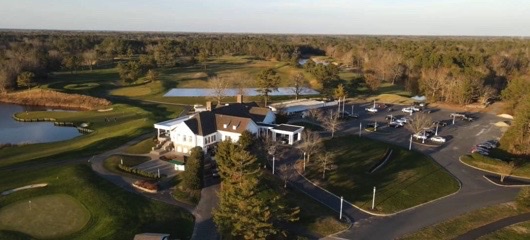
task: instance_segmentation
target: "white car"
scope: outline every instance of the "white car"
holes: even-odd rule
[[[408,107],[405,108],[404,109],[403,107],[402,112],[409,113],[413,113],[414,112],[412,108]]]
[[[404,125],[404,123],[395,121],[391,121],[389,124],[390,127],[399,128],[399,127],[403,127]]]
[[[425,140],[428,139],[428,136],[423,134],[424,133],[417,133],[412,136],[417,139],[421,139]]]
[[[378,112],[378,109],[373,107],[369,108],[365,108],[366,111],[374,113]]]
[[[445,143],[446,141],[447,140],[443,137],[439,136],[434,136],[429,139],[434,142]]]
[[[397,119],[394,121],[399,123],[406,124],[408,121],[408,119],[403,117],[403,118]]]
[[[414,106],[410,106],[412,107],[408,107],[414,112],[417,112],[421,110],[420,108]]]

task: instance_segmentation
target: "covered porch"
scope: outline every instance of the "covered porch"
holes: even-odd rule
[[[275,141],[285,141],[286,144],[292,145],[296,142],[301,141],[302,137],[302,132],[305,128],[301,126],[292,125],[288,124],[279,124],[281,125],[277,125],[270,129],[272,133],[272,140]]]

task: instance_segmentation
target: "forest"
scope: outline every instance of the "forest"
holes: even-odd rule
[[[413,94],[424,94],[430,102],[440,102],[462,105],[473,103],[488,104],[494,101],[506,100],[506,113],[516,114],[516,123],[508,134],[518,138],[519,146],[513,146],[514,152],[529,154],[528,144],[530,140],[530,113],[523,110],[528,110],[530,83],[528,74],[530,59],[530,39],[522,38],[466,37],[377,36],[319,35],[297,35],[173,33],[112,32],[35,31],[11,31],[5,30],[0,32],[0,94],[27,88],[47,82],[50,74],[57,71],[75,71],[117,67],[122,82],[133,82],[143,76],[154,79],[157,75],[156,68],[182,67],[205,63],[207,59],[225,56],[251,56],[258,59],[284,62],[303,69],[318,80],[322,92],[329,93],[341,83],[338,70],[355,73],[360,83],[375,92],[383,83],[398,85]],[[324,65],[310,61],[303,66],[299,66],[299,59],[311,56],[326,56],[332,64]],[[349,95],[355,95],[354,90],[349,90]]]

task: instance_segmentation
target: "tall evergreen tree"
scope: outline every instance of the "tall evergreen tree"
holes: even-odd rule
[[[269,69],[264,70],[258,74],[258,79],[257,84],[258,88],[257,90],[263,97],[265,106],[267,106],[269,95],[272,91],[276,91],[280,82],[280,78],[279,77],[274,70],[269,68]]]
[[[183,172],[182,179],[183,186],[187,189],[192,190],[198,190],[202,188],[203,182],[203,177],[202,175],[204,167],[203,162],[204,164],[204,154],[201,147],[194,147],[191,151],[189,158],[187,159],[185,172]]]

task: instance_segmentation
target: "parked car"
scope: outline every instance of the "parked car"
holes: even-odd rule
[[[455,117],[456,118],[461,118],[466,117],[466,115],[462,113],[451,113],[450,116],[451,118]]]
[[[365,110],[369,112],[374,113],[378,112],[378,109],[373,107],[369,107],[371,108],[365,108]]]
[[[433,121],[433,126],[435,127],[437,125],[443,127],[447,126],[448,123],[447,122],[439,121]]]
[[[477,144],[476,147],[478,147],[490,150],[490,149],[494,148],[490,145],[485,143],[481,143],[483,144]]]
[[[401,122],[391,121],[389,124],[390,127],[399,128],[399,127],[403,127],[405,125]]]
[[[405,124],[410,120],[408,119],[403,117],[398,119],[394,120],[397,122],[399,122]]]
[[[425,109],[421,112],[424,113],[429,114],[433,111],[430,109]]]
[[[419,140],[427,140],[429,137],[422,132],[418,133],[417,133],[413,135],[413,137]]]
[[[434,136],[429,139],[434,142],[445,143],[446,141],[447,140],[443,137],[439,136]]]
[[[494,148],[498,147],[499,145],[499,141],[497,140],[488,140],[490,141],[486,141],[485,143],[490,145]]]
[[[415,112],[409,107],[405,107],[407,108],[403,108],[402,111],[402,112],[409,113]]]
[[[387,115],[385,118],[385,120],[393,121],[397,118],[395,116],[391,115]]]
[[[472,149],[471,153],[478,153],[482,155],[488,156],[489,154],[489,152],[477,149],[473,150]]]
[[[412,107],[409,107],[412,111],[417,112],[418,112],[422,109],[421,108],[414,106],[410,106]]]
[[[470,122],[474,120],[474,118],[473,117],[465,116],[461,118],[464,119],[462,120],[469,121]]]

